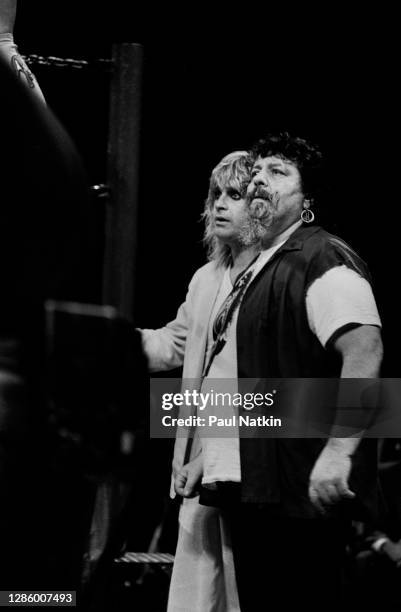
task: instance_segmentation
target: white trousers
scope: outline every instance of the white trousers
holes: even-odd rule
[[[179,530],[176,554],[172,574],[167,612],[240,612],[236,583],[230,535],[227,525],[220,513],[219,509],[200,505],[197,497],[192,499],[184,499],[180,509],[179,520]]]

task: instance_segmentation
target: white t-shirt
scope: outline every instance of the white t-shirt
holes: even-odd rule
[[[353,270],[343,265],[332,268],[312,283],[306,295],[306,303],[309,326],[324,347],[334,333],[342,327],[350,323],[367,324],[381,326],[381,322],[377,309],[371,286],[368,281]]]
[[[208,485],[218,481],[240,482],[241,478],[238,429],[234,427],[229,430],[232,435],[221,438],[212,438],[202,437],[203,471],[202,484]],[[237,307],[226,333],[226,342],[221,351],[214,358],[207,377],[203,381],[201,390],[203,394],[213,389],[216,393],[218,389],[212,379],[224,379],[224,392],[232,395],[238,391],[237,376],[237,356],[236,329],[239,307]],[[213,323],[222,304],[233,288],[230,277],[230,269],[226,269],[221,284],[211,315],[209,323],[206,357],[207,363],[213,342]],[[250,283],[256,276],[275,252],[286,241],[284,240],[278,244],[262,252],[252,266],[253,274]],[[220,406],[213,411],[219,418],[230,418],[235,414],[234,409],[229,406]]]
[[[306,305],[309,326],[324,347],[335,331],[348,324],[355,323],[382,326],[370,284],[356,272],[342,264],[330,269],[311,285],[306,295]],[[241,482],[241,476],[238,432],[231,437],[217,438],[202,438],[202,448],[204,469],[202,483],[211,486],[216,482],[223,481]],[[234,393],[238,390],[236,385],[237,365],[236,327],[239,308],[237,308],[227,332],[227,341],[220,353],[214,358],[207,377],[203,382],[202,391],[210,389],[212,379],[220,378],[229,379],[233,387],[230,392]],[[224,275],[218,295],[211,315],[208,333],[208,353],[213,342],[213,323],[220,307],[232,288],[228,268]],[[262,252],[255,263],[252,281],[285,240],[279,244]],[[220,413],[223,418],[234,415],[233,408],[226,407]],[[226,381],[224,391],[228,391]]]

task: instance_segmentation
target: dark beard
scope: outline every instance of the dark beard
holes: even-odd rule
[[[250,205],[249,210],[249,214],[247,222],[243,227],[240,234],[240,241],[245,246],[250,246],[262,242],[267,232],[272,225],[275,217],[273,205],[266,201],[263,202],[259,201],[254,206]]]
[[[257,240],[262,240],[263,237],[268,229],[273,225],[278,202],[277,194],[271,194],[267,189],[262,186],[259,186],[249,193],[247,197],[250,222],[250,230]],[[255,200],[259,198],[257,202]]]

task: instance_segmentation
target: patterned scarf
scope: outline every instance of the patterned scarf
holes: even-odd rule
[[[209,358],[204,367],[202,378],[207,376],[215,356],[220,353],[227,341],[227,332],[230,324],[251,279],[254,271],[252,267],[259,256],[259,253],[240,274],[236,279],[230,294],[226,298],[220,307],[213,324],[213,343]]]

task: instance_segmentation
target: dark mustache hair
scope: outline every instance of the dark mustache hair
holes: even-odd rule
[[[249,199],[252,200],[256,198],[260,198],[270,202],[272,201],[272,194],[263,186],[257,186],[249,195]]]

